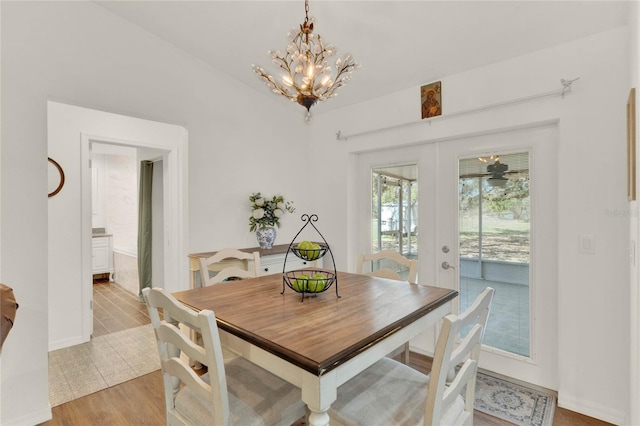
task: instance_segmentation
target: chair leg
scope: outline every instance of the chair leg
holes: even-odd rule
[[[403,364],[408,365],[409,365],[410,349],[409,342],[406,342],[404,346],[404,350],[402,354],[401,361]]]

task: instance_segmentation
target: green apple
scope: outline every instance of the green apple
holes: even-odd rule
[[[295,291],[299,292],[303,292],[307,291],[308,283],[310,276],[307,274],[300,274],[296,279],[292,280],[292,287]]]
[[[311,244],[309,241],[302,241],[297,245],[298,253],[303,257],[307,257],[308,253],[307,250]]]
[[[322,292],[324,289],[326,285],[327,280],[324,275],[325,274],[320,273],[316,273],[308,282],[308,291],[313,292]]]
[[[311,243],[307,248],[307,260],[315,260],[319,258],[320,256],[321,248],[319,244],[315,243]]]
[[[307,283],[307,290],[310,292],[316,292],[317,282],[318,280],[314,278],[310,278]]]

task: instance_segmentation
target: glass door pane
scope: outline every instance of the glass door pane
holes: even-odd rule
[[[496,290],[483,344],[526,357],[530,357],[530,235],[529,152],[460,159],[459,164],[459,245],[460,267],[460,311],[467,308],[485,287],[490,286]]]
[[[418,200],[417,165],[409,165],[374,168],[371,175],[372,182],[371,207],[371,252],[373,253],[383,250],[395,250],[407,258],[418,259]],[[405,278],[409,270],[399,265],[372,265],[372,269],[387,268],[397,270],[400,275]]]

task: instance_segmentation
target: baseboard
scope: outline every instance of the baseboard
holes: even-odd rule
[[[15,426],[34,425],[38,425],[53,419],[52,416],[51,406],[47,403],[47,409],[42,410],[38,412],[31,412],[27,415],[14,419],[2,419],[2,426]]]
[[[600,404],[589,401],[585,401],[563,396],[561,391],[558,396],[558,406],[562,408],[617,425],[622,425],[627,424],[626,414],[622,412],[614,411],[607,407]]]
[[[423,349],[413,346],[410,345],[410,352],[425,356],[431,358],[433,358],[434,355],[433,352],[423,350]]]
[[[49,346],[48,350],[51,351],[62,349],[67,347],[74,346],[79,344],[86,343],[86,342],[82,340],[82,336],[76,336],[72,337],[51,342],[49,342]]]
[[[499,379],[519,385],[524,387],[529,388],[546,395],[557,397],[558,395],[557,391],[527,382],[498,373],[488,370],[482,368],[478,368],[478,372]]]

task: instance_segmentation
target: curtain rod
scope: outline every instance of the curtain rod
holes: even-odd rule
[[[566,93],[571,92],[571,84],[580,78],[578,77],[572,80],[560,79],[561,89],[500,102],[479,107],[472,108],[440,116],[432,117],[426,120],[414,121],[360,132],[347,135],[343,135],[341,131],[336,132],[336,140],[344,140],[373,133],[426,123],[430,125],[432,120],[439,120],[488,110],[516,104],[529,101],[548,97],[559,96],[563,99]]]

